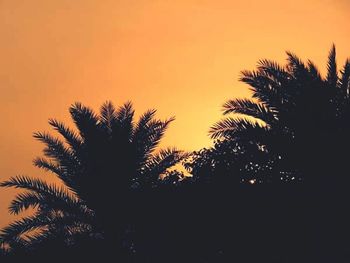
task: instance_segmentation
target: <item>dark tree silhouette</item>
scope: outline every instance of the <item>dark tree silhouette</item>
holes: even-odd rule
[[[347,211],[348,189],[349,180],[347,162],[349,145],[350,120],[350,60],[346,61],[339,74],[336,63],[336,51],[334,45],[329,53],[326,77],[322,77],[315,65],[310,60],[305,63],[294,54],[287,52],[288,59],[285,67],[269,60],[260,60],[256,71],[243,71],[241,80],[249,85],[253,95],[253,99],[235,99],[227,101],[224,105],[224,115],[228,116],[211,127],[210,134],[214,140],[214,147],[202,150],[194,154],[187,165],[194,177],[196,196],[201,185],[203,190],[199,199],[205,203],[201,216],[193,215],[197,223],[206,229],[206,233],[213,241],[205,251],[218,246],[225,257],[222,262],[347,262],[350,258],[348,237],[350,229],[347,223],[350,219]]]
[[[339,76],[337,71],[335,46],[333,46],[329,54],[327,69],[327,76],[323,78],[317,68],[310,60],[305,64],[293,53],[287,52],[287,65],[283,67],[275,62],[268,60],[260,60],[256,71],[243,71],[241,80],[249,85],[252,92],[253,99],[233,99],[226,102],[223,107],[225,115],[235,113],[235,117],[227,117],[214,125],[210,131],[212,138],[219,139],[218,146],[230,142],[234,145],[238,142],[242,147],[253,144],[254,157],[250,161],[258,167],[262,166],[255,160],[265,153],[269,156],[269,166],[272,173],[258,176],[256,181],[286,181],[306,179],[313,183],[332,173],[343,174],[344,163],[345,159],[342,153],[346,150],[350,142],[348,135],[349,131],[350,103],[349,93],[350,81],[350,61],[347,60]],[[251,180],[253,178],[246,178],[244,174],[250,174],[247,169],[242,172],[244,180]]]
[[[249,85],[253,95],[253,99],[233,99],[224,103],[224,119],[213,126],[210,131],[215,146],[189,155],[175,149],[155,150],[172,119],[161,121],[154,118],[155,110],[145,112],[137,122],[133,122],[134,110],[129,102],[116,110],[111,103],[104,103],[98,116],[89,108],[76,104],[69,109],[77,128],[77,133],[54,119],[49,124],[63,136],[64,142],[45,133],[36,133],[35,137],[46,144],[45,157],[34,160],[35,165],[54,173],[64,182],[62,188],[34,178],[19,176],[2,183],[6,187],[16,187],[28,191],[18,195],[10,205],[10,212],[17,214],[30,207],[36,207],[36,214],[13,223],[4,229],[1,234],[3,248],[12,247],[17,255],[10,258],[17,262],[30,254],[35,262],[51,260],[53,253],[61,260],[69,259],[132,262],[142,263],[159,262],[175,263],[180,262],[284,262],[350,262],[348,199],[347,152],[350,146],[349,134],[350,128],[350,63],[348,59],[339,74],[337,69],[335,46],[329,54],[326,78],[322,76],[312,61],[303,62],[294,54],[287,52],[287,64],[283,67],[270,60],[260,60],[256,71],[243,71],[241,80]],[[181,171],[168,169],[184,159],[185,167],[194,175],[188,179]]]
[[[174,118],[163,121],[154,118],[156,111],[150,110],[144,113],[135,124],[134,119],[134,110],[130,102],[117,109],[110,102],[106,102],[101,108],[100,114],[96,115],[91,109],[79,103],[74,104],[69,110],[78,132],[71,130],[59,121],[52,119],[48,122],[65,140],[64,142],[46,133],[35,133],[34,137],[45,144],[44,154],[46,158],[38,158],[34,160],[34,165],[53,173],[62,180],[63,186],[59,187],[47,184],[45,181],[23,176],[14,177],[0,185],[7,187],[13,187],[28,190],[19,194],[12,202],[9,209],[11,213],[17,214],[30,207],[37,208],[37,212],[32,216],[26,217],[11,224],[2,230],[0,238],[14,248],[26,246],[54,236],[68,243],[73,242],[76,237],[82,235],[92,236],[101,235],[107,244],[111,245],[110,249],[114,254],[122,245],[127,225],[131,223],[133,210],[137,208],[137,200],[131,196],[131,192],[141,192],[166,184],[167,180],[162,181],[160,177],[169,174],[168,170],[188,155],[172,147],[161,151],[156,149],[167,128]],[[170,173],[173,182],[175,182],[174,175]]]

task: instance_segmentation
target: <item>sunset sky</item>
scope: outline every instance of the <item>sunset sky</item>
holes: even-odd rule
[[[44,176],[42,172],[32,166],[32,159],[41,154],[42,145],[31,137],[34,131],[50,131],[47,120],[53,117],[71,124],[67,108],[74,102],[79,101],[98,110],[100,105],[107,100],[112,100],[117,106],[131,99],[139,114],[149,108],[156,108],[160,118],[176,116],[176,121],[171,125],[162,144],[168,146],[174,145],[185,150],[195,150],[209,145],[208,128],[221,117],[220,107],[225,100],[234,97],[249,96],[247,86],[238,82],[239,72],[244,69],[254,69],[258,59],[267,58],[284,62],[286,49],[292,51],[304,58],[310,58],[324,71],[328,51],[334,41],[337,47],[338,63],[342,65],[350,52],[350,0],[267,0],[263,1],[235,0],[158,0],[0,0],[0,106],[2,121],[0,133],[0,180],[19,174]],[[13,191],[0,189],[0,228],[13,219],[7,213],[6,209],[13,195]]]

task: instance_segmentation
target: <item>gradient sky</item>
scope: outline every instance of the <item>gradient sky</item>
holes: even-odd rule
[[[117,105],[132,100],[138,113],[150,108],[158,108],[158,116],[163,118],[175,115],[176,119],[166,134],[163,145],[175,145],[186,150],[194,150],[210,145],[207,128],[221,117],[220,107],[225,100],[234,97],[250,96],[246,86],[238,82],[239,72],[244,69],[254,69],[257,59],[266,58],[284,62],[286,50],[291,50],[303,58],[311,58],[324,71],[328,51],[334,41],[337,47],[339,64],[343,64],[347,55],[350,56],[350,0],[270,0],[260,1],[238,0],[160,0],[0,0],[0,109],[2,121],[0,133],[0,180],[19,174],[44,176],[42,172],[32,166],[32,159],[41,154],[42,145],[31,138],[34,131],[48,131],[47,118],[54,117],[70,123],[67,108],[77,100],[96,109],[106,100],[111,100]],[[7,214],[6,209],[14,191],[0,189],[0,227],[14,219]]]

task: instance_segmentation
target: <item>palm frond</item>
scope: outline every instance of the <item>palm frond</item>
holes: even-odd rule
[[[2,187],[12,187],[16,188],[21,189],[38,192],[41,193],[50,193],[54,191],[55,190],[45,182],[42,180],[33,178],[26,176],[14,176],[16,177],[12,177],[8,180],[0,183],[1,188]]]
[[[17,195],[11,202],[9,208],[9,213],[17,215],[21,212],[31,207],[35,208],[42,205],[42,201],[43,201],[39,193],[33,192],[25,192]]]
[[[314,80],[322,81],[322,78],[320,73],[316,65],[310,60],[309,59],[307,65],[308,69],[309,73],[310,73]]]
[[[306,66],[302,60],[295,54],[289,51],[286,52],[287,56],[287,68],[290,73],[294,76],[296,77],[300,77],[304,76],[308,74],[308,71]]]
[[[342,70],[341,71],[340,86],[341,89],[343,94],[344,94],[347,96],[349,96],[350,92],[350,60],[348,59],[347,59]]]
[[[88,140],[92,140],[97,137],[96,136],[98,133],[100,127],[99,125],[100,123],[98,118],[91,108],[89,108],[84,106],[80,103],[76,103],[71,106],[69,110],[72,118],[78,129],[81,137],[85,140],[84,141]]]
[[[44,158],[36,157],[33,161],[34,166],[44,169],[47,171],[49,171],[55,174],[62,180],[65,182],[69,183],[71,180],[70,176],[65,172],[65,169],[63,169],[57,164],[51,161]]]
[[[60,177],[62,177],[61,174],[64,173],[64,172],[59,165],[51,161],[44,158],[38,157],[33,160],[33,163],[35,167],[46,169],[44,170],[49,171],[59,176]]]
[[[277,62],[265,59],[261,59],[263,60],[259,60],[258,65],[257,67],[259,72],[263,73],[267,76],[273,79],[277,82],[282,83],[286,81],[290,76],[290,74],[285,70],[286,69],[277,63]]]
[[[136,150],[136,157],[138,165],[142,166],[144,163],[152,153],[157,146],[159,145],[160,141],[164,135],[166,130],[171,122],[175,119],[171,118],[165,121],[157,120],[152,120],[142,127],[139,124],[137,131],[134,135],[133,139],[133,143]]]
[[[158,180],[160,175],[164,174],[167,170],[175,165],[189,156],[189,154],[179,150],[175,148],[166,148],[168,149],[163,149],[158,152],[157,154],[153,154],[150,158],[148,158],[147,162],[144,166],[142,173],[142,177],[148,178],[154,181]]]
[[[152,152],[158,145],[169,125],[169,124],[175,120],[175,117],[172,117],[168,119],[163,121],[159,120],[154,120],[150,122],[149,123],[145,128],[149,131],[145,133],[147,136],[145,145],[147,149],[147,151]]]
[[[16,215],[30,207],[34,208],[38,208],[42,211],[61,211],[66,214],[74,215],[87,219],[93,217],[93,212],[86,207],[83,203],[73,199],[67,200],[58,199],[46,194],[40,194],[36,192],[30,191],[31,192],[26,192],[18,194],[11,202],[9,208],[9,212]]]
[[[141,116],[134,129],[132,140],[133,144],[136,150],[137,148],[138,156],[142,156],[149,153],[154,150],[154,148],[158,145],[166,130],[170,123],[176,119],[173,117],[164,121],[154,119],[155,114],[157,110],[148,110]]]
[[[336,55],[336,49],[334,43],[329,53],[327,65],[327,78],[326,76],[327,81],[332,88],[335,88],[337,84],[338,78],[337,72]]]
[[[83,143],[81,138],[73,131],[67,127],[61,122],[57,120],[53,119],[49,119],[49,124],[56,130],[64,137],[66,142],[76,154],[78,153],[82,144]]]
[[[249,132],[253,130],[255,131],[259,130],[259,131],[263,130],[264,132],[268,131],[269,127],[267,126],[263,126],[256,121],[252,121],[244,118],[234,118],[230,117],[222,120],[218,122],[211,127],[209,133],[213,139],[223,138],[234,138],[235,136],[240,137],[246,139],[254,139],[249,136]]]
[[[73,216],[69,216],[56,213],[43,213],[39,212],[32,216],[28,216],[15,221],[7,226],[1,230],[0,234],[0,238],[3,242],[14,243],[30,243],[32,237],[35,239],[44,237],[48,237],[55,233],[55,231],[67,231],[67,229],[72,229],[78,225],[88,225],[88,224],[81,222],[77,218]]]
[[[20,239],[21,246],[27,247],[34,248],[41,244],[45,243],[53,239],[56,239],[56,241],[58,237],[51,232],[46,229],[42,229],[38,228],[40,229],[34,229],[36,230],[28,235],[25,235],[25,237]],[[11,245],[12,247],[17,244],[12,243]],[[18,241],[19,240],[15,241],[18,242]]]
[[[281,83],[268,76],[266,73],[259,71],[242,71],[241,74],[240,81],[250,85],[250,89],[253,93],[253,98],[257,99],[271,109],[275,109],[280,107],[284,100],[281,88]]]
[[[146,126],[147,128],[149,123],[155,116],[156,112],[155,108],[150,110],[148,110],[140,116],[139,120],[136,125],[134,131],[134,137],[137,137],[139,133],[143,133]]]
[[[28,216],[11,223],[0,231],[0,239],[4,242],[15,242],[19,240],[21,235],[29,231],[45,227],[50,224],[51,224],[52,220],[49,217],[37,214],[33,216]]]
[[[44,153],[46,157],[53,158],[61,167],[65,167],[66,169],[70,169],[74,167],[78,167],[79,163],[76,157],[72,151],[63,144],[63,142],[58,139],[53,137],[49,134],[45,133],[38,132],[34,133],[34,137],[45,144]]]
[[[127,102],[117,110],[116,115],[117,119],[120,121],[124,121],[126,119],[132,119],[134,115],[134,111],[132,103],[129,101]]]
[[[107,128],[110,133],[112,130],[113,123],[116,121],[116,111],[114,106],[111,101],[107,101],[101,106],[100,113],[100,120],[103,125]]]
[[[258,119],[268,124],[270,124],[275,121],[277,117],[277,113],[271,110],[266,106],[262,103],[258,103],[248,99],[235,99],[231,100],[228,100],[223,106],[224,114],[235,113],[247,115],[254,118]]]
[[[131,102],[126,102],[123,106],[119,107],[115,114],[116,116],[116,120],[117,120],[112,127],[112,136],[114,141],[118,142],[117,144],[121,142],[128,143],[131,141],[132,135],[134,131],[134,125],[133,121],[134,117],[134,110]]]
[[[48,203],[51,205],[55,204],[54,208],[61,207],[61,209],[65,209],[71,211],[76,211],[80,207],[80,203],[77,198],[62,187],[60,188],[54,185],[50,185],[44,181],[39,179],[35,179],[30,177],[24,176],[18,176],[10,178],[9,180],[0,183],[0,187],[10,187],[27,190],[32,192],[37,195],[20,195],[19,199],[15,199],[11,204],[10,212],[12,210],[13,212],[20,211],[26,208],[30,201],[35,203],[32,203],[33,206],[38,205],[34,201],[36,200],[44,205]],[[34,198],[37,197],[37,199]]]

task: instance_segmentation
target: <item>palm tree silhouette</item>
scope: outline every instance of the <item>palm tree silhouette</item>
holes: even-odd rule
[[[133,210],[137,208],[132,196],[132,192],[141,192],[158,187],[162,184],[161,176],[167,174],[168,170],[188,155],[183,152],[174,148],[156,150],[167,128],[174,118],[163,121],[155,118],[156,110],[149,110],[139,117],[138,121],[134,123],[134,110],[130,101],[116,110],[111,102],[107,102],[102,105],[99,116],[89,108],[77,103],[70,107],[70,113],[78,131],[72,130],[57,120],[50,119],[49,124],[63,137],[64,141],[54,137],[47,133],[35,132],[34,137],[45,144],[44,154],[46,158],[38,158],[34,160],[34,165],[53,173],[64,182],[62,187],[51,185],[42,180],[21,176],[14,177],[0,185],[4,187],[13,187],[28,190],[19,194],[12,202],[9,209],[11,213],[17,214],[30,207],[37,208],[37,212],[32,216],[26,217],[11,224],[1,231],[1,239],[14,247],[35,243],[39,240],[45,240],[45,236],[53,235],[58,236],[67,242],[77,235],[99,233],[106,240],[118,249],[115,241],[121,243],[121,237]]]
[[[236,99],[228,100],[223,106],[224,116],[233,113],[239,115],[224,118],[211,127],[210,132],[212,138],[217,139],[219,144],[223,141],[239,142],[241,144],[253,143],[263,152],[269,155],[272,166],[278,167],[277,180],[288,181],[301,179],[301,174],[310,176],[312,172],[321,173],[339,166],[342,162],[334,156],[327,155],[331,153],[339,157],[341,151],[336,151],[336,147],[342,147],[349,144],[347,133],[349,132],[350,102],[349,96],[350,82],[350,61],[347,60],[338,77],[335,46],[333,45],[329,54],[327,68],[327,76],[323,78],[314,63],[309,60],[306,64],[291,52],[287,52],[287,65],[283,67],[275,62],[268,60],[259,60],[256,71],[243,71],[240,80],[249,85],[252,92],[252,99]]]

